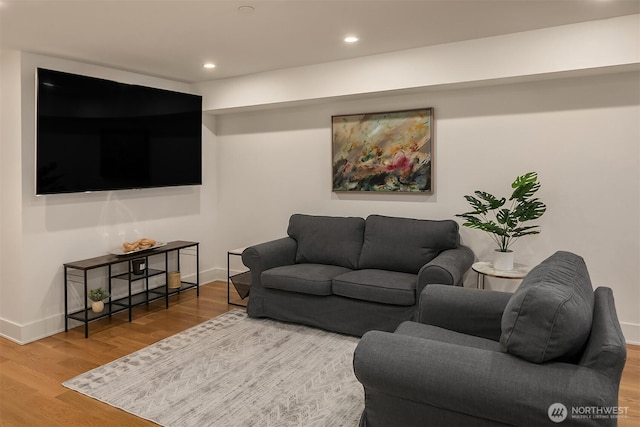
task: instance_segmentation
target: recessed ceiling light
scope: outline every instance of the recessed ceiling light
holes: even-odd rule
[[[206,63],[202,66],[206,69],[212,69],[216,67],[216,65],[212,63]]]
[[[354,43],[359,41],[359,38],[355,36],[348,36],[344,38],[344,42],[349,43]]]
[[[253,6],[245,5],[243,6],[238,7],[237,12],[243,15],[250,15],[254,13],[255,9]]]

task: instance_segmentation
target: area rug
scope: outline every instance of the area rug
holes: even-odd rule
[[[244,311],[234,310],[124,357],[64,382],[64,386],[108,404],[164,426],[222,426],[356,426],[364,406],[363,390],[353,374],[352,359],[358,339],[303,326],[277,322],[272,320],[248,318]]]

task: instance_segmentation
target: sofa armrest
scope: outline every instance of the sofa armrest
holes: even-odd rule
[[[424,287],[429,284],[441,284],[458,286],[462,286],[463,277],[473,263],[474,255],[471,249],[465,246],[461,245],[454,249],[444,250],[428,263],[423,266],[418,273],[417,295],[420,295]]]
[[[606,377],[593,370],[577,365],[555,362],[535,364],[508,354],[379,331],[370,331],[365,334],[357,345],[354,356],[354,373],[365,389],[365,393],[373,391],[453,412],[513,425],[527,426],[538,425],[551,425],[547,410],[553,403],[564,403],[569,415],[562,425],[615,425],[615,420],[587,419],[571,418],[572,407],[592,407],[609,408],[617,406],[617,390]]]
[[[261,284],[261,275],[263,271],[280,266],[295,264],[295,260],[297,243],[293,238],[287,237],[279,239],[263,243],[248,247],[242,252],[242,262],[248,267],[251,272],[252,280],[252,286]]]
[[[466,334],[499,341],[501,333],[501,321],[504,310],[512,295],[511,293],[440,285],[429,285],[423,291],[420,296],[418,311],[416,320],[421,323],[428,324]]]

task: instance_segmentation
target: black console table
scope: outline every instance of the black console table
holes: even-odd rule
[[[64,263],[65,319],[65,331],[68,331],[69,319],[77,320],[84,323],[86,339],[88,335],[88,325],[91,321],[111,315],[125,310],[129,310],[129,323],[132,319],[132,309],[136,306],[165,298],[165,308],[169,308],[169,296],[195,287],[199,298],[199,243],[187,241],[174,241],[156,248],[125,255],[107,255],[68,263]],[[108,290],[112,296],[105,304],[104,310],[99,313],[93,312],[88,301],[88,273],[92,270],[104,267],[107,271]],[[180,271],[180,255],[189,255],[195,257],[195,282],[181,280],[180,287],[174,288],[169,288],[169,255],[173,252],[177,252],[175,271]],[[69,313],[68,289],[70,285],[76,283],[82,285],[85,299],[84,308]],[[126,296],[113,299],[113,281],[120,281],[128,284],[128,292]],[[134,275],[132,260],[144,259],[146,267],[143,273]],[[164,284],[153,288],[149,288],[149,279],[156,276],[164,276]],[[149,261],[162,261],[156,258],[164,258],[164,269],[149,268]],[[132,292],[132,283],[143,280],[143,290]],[[117,273],[113,273],[114,266],[119,266],[121,271]]]

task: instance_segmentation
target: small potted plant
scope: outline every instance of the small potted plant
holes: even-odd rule
[[[513,192],[509,200],[510,204],[506,208],[507,198],[498,198],[486,192],[480,191],[475,191],[475,196],[466,195],[465,198],[474,210],[456,216],[466,219],[462,226],[481,230],[486,232],[491,236],[498,246],[494,268],[507,271],[513,269],[513,252],[509,248],[519,237],[541,233],[538,225],[523,225],[523,223],[540,218],[546,212],[546,205],[537,198],[533,197],[540,187],[536,172],[530,172],[518,177],[512,184]]]
[[[104,300],[110,297],[110,293],[100,288],[96,288],[98,289],[93,289],[89,291],[88,297],[92,302],[92,311],[98,313],[104,311]]]

